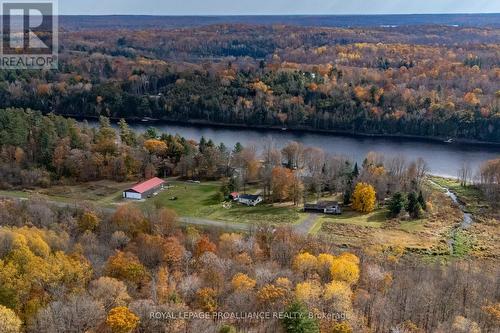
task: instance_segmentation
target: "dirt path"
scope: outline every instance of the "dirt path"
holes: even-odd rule
[[[298,233],[302,235],[307,235],[314,226],[315,225],[317,220],[320,216],[321,215],[313,214],[309,214],[305,221],[301,223],[294,226],[294,230]]]

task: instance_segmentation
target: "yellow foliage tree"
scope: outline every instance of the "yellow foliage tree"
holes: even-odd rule
[[[217,302],[216,297],[217,295],[214,289],[210,288],[204,288],[197,291],[196,296],[197,304],[200,309],[206,312],[213,312],[217,310]]]
[[[271,284],[267,284],[260,289],[257,294],[257,298],[261,304],[266,305],[275,304],[281,302],[285,300],[288,291],[284,288],[276,286]]]
[[[340,322],[342,323],[337,323],[333,326],[332,331],[332,333],[352,333],[353,331],[350,325],[346,322]]]
[[[351,300],[352,295],[352,291],[350,287],[346,282],[340,281],[333,281],[326,285],[325,284],[324,292],[323,296],[325,300],[331,300],[335,298],[346,300]]]
[[[139,317],[136,315],[126,307],[116,307],[111,310],[108,315],[106,320],[106,324],[110,327],[113,333],[129,333],[137,327],[139,323]]]
[[[113,277],[117,279],[132,282],[138,284],[146,277],[147,273],[145,268],[140,262],[138,258],[133,254],[129,252],[124,253],[124,252],[119,251],[109,258],[105,268],[105,274],[109,276]]]
[[[330,270],[333,280],[338,281],[344,281],[350,285],[354,284],[358,281],[360,272],[359,266],[354,262],[348,259],[339,257],[335,259],[331,266]]]
[[[1,305],[0,306],[0,332],[5,333],[17,333],[21,332],[21,327],[22,323],[21,321],[13,311]]]
[[[313,255],[307,252],[303,252],[295,256],[294,260],[293,261],[293,265],[292,265],[294,270],[303,274],[306,276],[317,268],[317,258]]]
[[[158,301],[161,303],[166,303],[170,292],[168,277],[169,279],[169,273],[167,268],[165,267],[161,267],[158,271],[157,275],[157,279],[156,290]]]
[[[279,288],[280,287],[287,289],[291,289],[292,287],[292,283],[288,278],[282,277],[280,277],[276,279],[276,284]]]
[[[376,198],[376,194],[375,190],[372,185],[364,183],[358,183],[355,188],[353,195],[353,203],[352,205],[354,209],[362,213],[368,213],[372,212],[375,208]]]
[[[330,276],[330,268],[333,263],[335,258],[333,255],[323,253],[318,255],[317,260],[317,268],[318,272],[324,280],[329,278]]]
[[[321,287],[319,283],[315,281],[307,281],[305,282],[299,283],[296,285],[295,294],[297,298],[298,299],[302,301],[308,302],[312,302],[319,299],[322,293],[322,291]]]
[[[348,314],[348,313],[352,312],[352,301],[353,293],[350,287],[346,282],[340,281],[333,281],[325,286],[323,296],[324,300],[328,303],[330,308],[335,311]]]
[[[338,256],[339,258],[344,259],[345,259],[354,263],[358,265],[360,264],[360,260],[356,255],[349,252],[344,252]]]
[[[88,231],[86,230],[94,231],[99,225],[100,221],[98,217],[95,213],[87,211],[87,212],[83,213],[81,217],[78,220],[78,226],[81,231]]]
[[[250,290],[254,288],[256,284],[256,281],[252,279],[245,274],[241,273],[237,273],[233,278],[231,282],[232,286],[235,290],[242,291],[246,291]]]
[[[43,301],[50,297],[50,287],[56,285],[66,289],[70,292],[80,291],[90,280],[92,273],[91,267],[86,260],[77,256],[69,256],[59,251],[52,253],[46,239],[44,232],[35,228],[10,229],[6,228],[0,228],[0,240],[9,238],[9,242],[5,242],[0,259],[0,285],[7,296],[0,295],[2,303],[18,311],[23,310],[23,315],[29,316],[33,314],[43,305]],[[51,234],[52,241],[61,241],[57,234]]]

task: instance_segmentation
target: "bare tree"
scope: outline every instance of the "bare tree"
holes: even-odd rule
[[[299,169],[303,166],[304,147],[302,144],[294,141],[291,141],[289,144],[282,149],[283,156],[285,157],[286,161],[288,167],[292,169]]]
[[[100,302],[93,300],[89,295],[73,295],[68,300],[60,301],[56,301],[51,303],[46,307],[40,310],[29,325],[28,332],[39,333],[66,333],[68,332],[83,333],[93,329],[99,326],[105,318],[105,311],[103,306]]]
[[[463,162],[463,163],[458,171],[457,175],[459,180],[462,187],[465,187],[472,183],[472,175],[473,175],[471,166],[469,162]]]

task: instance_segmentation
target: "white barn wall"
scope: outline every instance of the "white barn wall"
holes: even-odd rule
[[[141,200],[142,198],[141,194],[133,192],[126,192],[128,191],[124,192],[124,197],[128,199],[130,199]]]

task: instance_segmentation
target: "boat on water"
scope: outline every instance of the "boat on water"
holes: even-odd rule
[[[450,138],[450,139],[444,141],[444,143],[448,143],[449,144],[454,143],[454,140]]]

